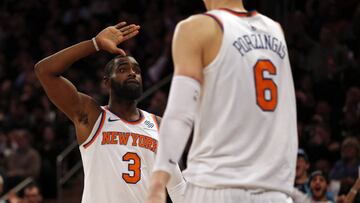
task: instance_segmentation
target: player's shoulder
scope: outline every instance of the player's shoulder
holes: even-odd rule
[[[182,29],[190,30],[194,30],[200,32],[208,32],[209,29],[215,28],[215,27],[217,24],[215,20],[209,16],[204,13],[205,14],[201,14],[193,15],[183,20],[178,23],[178,27]]]
[[[202,37],[197,39],[205,39],[207,35],[208,36],[212,35],[216,29],[218,29],[217,24],[215,20],[208,16],[203,14],[196,14],[198,15],[193,15],[179,22],[176,27],[176,32],[179,33],[187,33],[188,35],[195,36],[200,36]]]

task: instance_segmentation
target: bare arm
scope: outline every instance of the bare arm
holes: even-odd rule
[[[72,120],[76,127],[79,144],[86,140],[88,134],[90,134],[91,129],[101,111],[100,108],[92,98],[77,91],[76,87],[68,80],[60,75],[69,68],[72,64],[78,60],[96,52],[93,42],[91,40],[87,40],[60,51],[42,60],[35,65],[35,72],[49,98],[60,110],[66,114],[68,118]],[[96,41],[100,49],[116,54],[125,54],[123,50],[117,48],[117,45],[126,40],[134,36],[138,33],[139,26],[133,25],[126,26],[125,21],[114,26],[107,27],[96,36]]]

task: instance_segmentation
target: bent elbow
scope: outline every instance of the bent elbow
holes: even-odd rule
[[[43,72],[44,67],[43,66],[41,61],[37,62],[34,66],[34,70],[35,74],[38,78],[40,78]]]

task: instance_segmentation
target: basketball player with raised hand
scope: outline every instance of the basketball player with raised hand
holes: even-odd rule
[[[165,185],[172,174],[170,168],[179,160],[190,133],[194,126],[194,135],[187,159],[187,168],[183,173],[188,183],[184,199],[186,203],[197,202],[228,202],[284,203],[292,201],[289,197],[292,191],[295,175],[297,144],[296,107],[293,81],[284,34],[278,23],[254,11],[246,11],[241,0],[204,0],[208,13],[192,16],[177,25],[174,35],[172,47],[175,73],[172,82],[167,106],[160,131],[159,149],[150,188],[149,203],[164,202]]]
[[[137,35],[140,27],[136,25],[127,25],[124,21],[114,26],[107,27],[91,40],[84,41],[60,51],[42,60],[35,65],[35,72],[50,100],[74,122],[83,164],[85,177],[82,203],[117,203],[121,202],[132,203],[141,203],[145,201],[158,143],[158,128],[159,118],[145,111],[138,109],[136,100],[142,95],[142,87],[141,70],[138,63],[133,57],[125,56],[125,52],[117,47],[120,43]],[[108,105],[102,107],[92,98],[85,94],[78,92],[75,86],[61,75],[75,62],[100,50],[115,54],[120,54],[110,61],[105,68],[104,82],[109,91],[110,96]],[[180,171],[177,166],[172,169],[175,174],[167,186],[170,196],[174,202],[181,202],[185,184]]]

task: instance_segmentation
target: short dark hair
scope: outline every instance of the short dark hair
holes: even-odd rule
[[[104,72],[104,77],[110,78],[109,77],[111,76],[113,69],[115,65],[115,61],[118,59],[133,58],[132,56],[128,55],[124,56],[120,55],[118,55],[112,59],[106,64]]]
[[[304,158],[304,159],[308,164],[309,162],[309,160],[307,155],[305,151],[303,150],[305,149],[299,148],[298,151],[297,156],[300,157]]]

